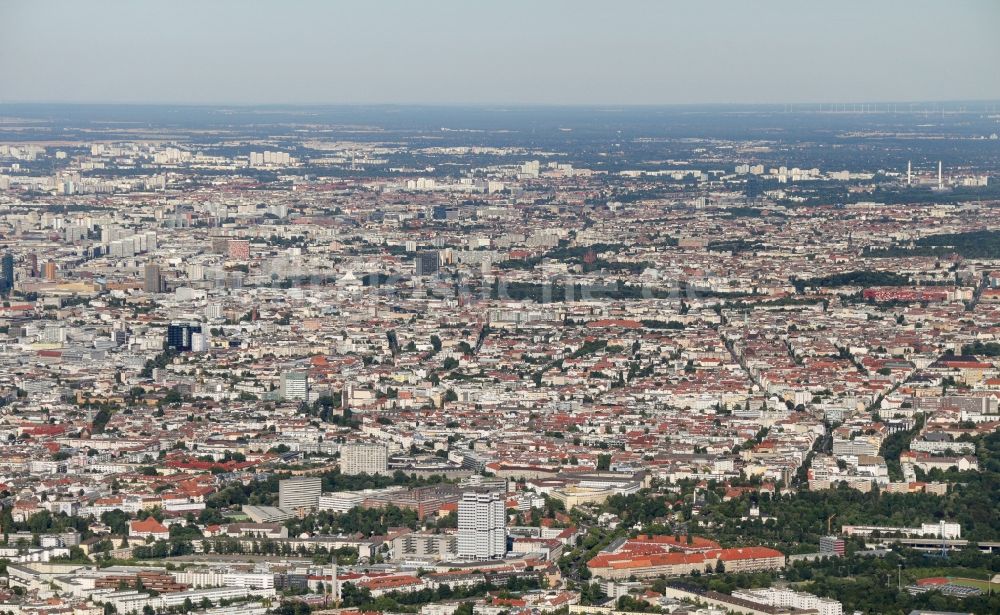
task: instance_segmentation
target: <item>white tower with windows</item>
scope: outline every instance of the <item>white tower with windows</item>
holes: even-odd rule
[[[505,502],[500,493],[487,493],[465,492],[458,504],[458,526],[457,549],[460,559],[483,560],[503,558],[506,554],[507,539],[506,532],[506,515]]]

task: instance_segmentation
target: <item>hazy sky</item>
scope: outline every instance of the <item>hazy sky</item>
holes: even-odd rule
[[[659,1],[518,0],[276,1],[239,0],[87,1],[0,0],[0,102],[355,103],[466,103],[631,104],[952,100],[1000,99],[1000,0],[933,0]]]

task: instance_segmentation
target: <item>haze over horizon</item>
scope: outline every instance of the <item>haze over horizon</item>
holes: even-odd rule
[[[461,2],[332,4],[306,1],[280,5],[225,1],[203,4],[183,0],[155,6],[124,2],[9,2],[0,7],[0,103],[281,104],[304,105],[374,104],[623,105],[738,104],[1000,100],[1000,77],[988,67],[1000,57],[1000,37],[995,36],[1000,4],[993,2],[843,2],[829,5],[776,2],[759,5],[721,0],[701,3],[630,2],[611,10],[595,2],[506,2],[502,6]]]

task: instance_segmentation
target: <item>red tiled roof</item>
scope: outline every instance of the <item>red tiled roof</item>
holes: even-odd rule
[[[782,553],[774,549],[763,547],[744,547],[740,548],[723,549],[716,555],[723,561],[733,561],[751,559],[760,559],[782,557]]]
[[[630,553],[600,554],[591,559],[588,563],[588,567],[622,569],[685,564],[697,564],[703,562],[705,558],[704,554],[698,553],[659,553],[637,557]]]
[[[421,584],[422,582],[420,578],[408,575],[400,575],[391,577],[371,579],[360,583],[359,585],[371,590],[386,589],[390,589],[412,585]]]
[[[132,520],[130,526],[133,531],[139,533],[168,533],[168,528],[152,517],[149,517],[144,520]]]

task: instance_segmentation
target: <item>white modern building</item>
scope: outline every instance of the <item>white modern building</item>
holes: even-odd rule
[[[902,535],[912,537],[912,536],[956,540],[961,538],[961,524],[942,521],[935,523],[923,523],[919,528],[909,527],[849,525],[842,526],[843,535],[868,537],[878,533],[882,536]]]
[[[304,372],[285,372],[281,374],[280,393],[282,398],[291,401],[309,401],[309,396],[308,373]]]
[[[843,611],[842,604],[838,601],[802,592],[798,592],[785,588],[763,588],[733,591],[732,597],[774,607],[780,607],[814,611],[821,615],[842,615]]]
[[[315,509],[318,505],[322,489],[322,480],[318,477],[297,477],[279,481],[279,508],[289,510],[295,510],[303,508]]]
[[[506,554],[507,541],[506,530],[506,515],[505,502],[500,493],[487,493],[465,492],[458,504],[458,531],[457,552],[460,559],[482,560],[503,558]]]
[[[356,475],[361,474],[376,475],[388,473],[388,450],[385,445],[376,443],[350,443],[342,446],[340,451],[341,455],[341,473],[345,475]]]
[[[341,513],[345,513],[353,508],[361,505],[365,498],[364,494],[356,492],[334,492],[321,495],[318,502],[318,506],[319,510]]]
[[[262,152],[251,152],[249,155],[249,162],[250,166],[256,166],[289,165],[294,163],[295,159],[291,157],[289,153],[277,151],[266,151]]]
[[[181,571],[171,573],[177,582],[187,584],[194,588],[221,587],[239,587],[251,589],[260,589],[274,591],[274,573],[252,572],[237,572],[229,570],[217,570],[201,568]]]

